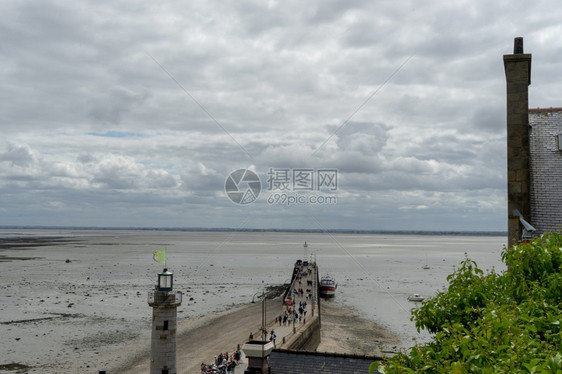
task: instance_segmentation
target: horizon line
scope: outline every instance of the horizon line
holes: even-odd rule
[[[299,229],[283,228],[279,229],[275,228],[245,228],[247,229],[222,227],[218,228],[200,227],[151,227],[119,226],[60,226],[38,225],[0,225],[0,229],[43,229],[47,230],[56,229],[79,230],[120,230],[143,231],[175,231],[198,232],[287,232],[310,233],[347,233],[370,234],[400,234],[423,235],[469,235],[492,236],[507,236],[507,231],[457,230],[427,230],[411,229],[407,230],[375,229],[370,230],[366,229]]]

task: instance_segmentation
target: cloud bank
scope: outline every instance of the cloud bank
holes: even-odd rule
[[[5,1],[0,4],[4,20],[0,26],[1,71],[0,110],[0,225],[40,225],[347,229],[370,230],[506,230],[505,80],[501,55],[511,53],[514,36],[525,36],[525,52],[534,54],[530,107],[560,106],[556,80],[561,49],[558,5],[554,2],[524,3],[459,1],[449,4],[410,2],[329,1],[297,2],[232,2],[196,1],[185,3],[149,4],[126,1],[111,2]],[[278,191],[265,191],[268,170],[273,169],[338,169],[337,204],[268,205],[267,196]],[[234,205],[225,194],[224,183],[230,171],[248,167],[260,176],[264,189],[258,200],[246,206]]]

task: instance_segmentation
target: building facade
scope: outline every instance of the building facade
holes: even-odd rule
[[[515,38],[513,55],[503,55],[507,90],[507,190],[508,216],[508,246],[523,240],[525,235],[530,232],[535,236],[550,231],[561,232],[562,225],[562,108],[540,109],[528,109],[528,87],[531,83],[531,65],[532,55],[523,53],[523,38]]]
[[[549,109],[531,109],[529,113],[530,163],[531,223],[537,230],[534,234],[541,234],[545,232],[562,232],[562,108],[551,108]]]

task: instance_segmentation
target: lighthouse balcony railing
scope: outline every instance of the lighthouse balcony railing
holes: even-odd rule
[[[148,304],[153,304],[157,302],[161,302],[178,304],[178,305],[182,303],[182,292],[178,290],[179,291],[170,292],[163,298],[162,299],[162,295],[158,295],[159,300],[156,300],[158,291],[156,290],[151,290],[149,291],[148,292]]]

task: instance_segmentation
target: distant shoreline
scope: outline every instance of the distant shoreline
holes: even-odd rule
[[[16,229],[35,230],[89,230],[118,231],[122,230],[133,231],[165,231],[188,232],[271,232],[304,233],[350,234],[386,234],[409,235],[459,236],[507,236],[507,231],[456,231],[418,230],[366,230],[344,229],[329,229],[325,230],[317,229],[277,229],[269,228],[265,229],[253,228],[243,229],[227,228],[179,227],[103,227],[81,226],[34,226],[8,225],[4,226],[0,225],[0,230],[12,230]]]

